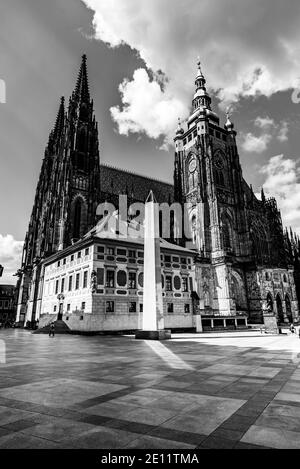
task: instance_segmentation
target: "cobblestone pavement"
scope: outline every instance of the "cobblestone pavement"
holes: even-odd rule
[[[21,330],[0,330],[0,448],[151,448],[155,449],[234,448],[300,448],[300,339],[295,336],[269,336],[253,332],[210,335],[173,334],[172,339],[164,342],[136,340],[131,336],[94,336],[58,335],[54,338]]]

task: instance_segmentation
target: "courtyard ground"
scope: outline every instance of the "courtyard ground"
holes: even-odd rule
[[[157,449],[232,448],[300,448],[300,342],[299,337],[262,335],[256,332],[196,335],[192,334],[173,334],[172,340],[164,342],[136,340],[131,336],[94,336],[58,335],[54,338],[21,330],[0,330],[0,448],[149,448]]]

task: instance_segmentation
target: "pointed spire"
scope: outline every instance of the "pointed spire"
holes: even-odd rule
[[[193,101],[193,109],[194,111],[200,107],[205,108],[211,110],[211,99],[207,91],[205,86],[206,82],[205,78],[202,72],[200,59],[198,57],[197,67],[198,65],[197,74],[195,80],[195,86],[196,88]]]
[[[197,79],[198,77],[200,78],[204,78],[201,68],[201,63],[200,58],[198,55],[198,60],[197,64],[198,68]]]
[[[57,115],[55,124],[53,132],[54,134],[54,138],[59,137],[60,137],[61,134],[64,126],[65,114],[65,110],[64,103],[65,99],[63,95],[61,98],[60,105]]]
[[[61,97],[60,104],[56,119],[55,124],[53,128],[50,132],[48,142],[45,151],[45,155],[53,154],[55,150],[54,148],[55,144],[59,141],[64,129],[65,120],[65,116],[64,97]]]
[[[87,66],[87,59],[86,54],[82,55],[82,60],[77,80],[76,86],[74,92],[74,96],[78,101],[85,102],[90,102],[90,97],[88,81]]]
[[[264,204],[266,200],[263,188],[262,186],[261,193],[261,200]]]

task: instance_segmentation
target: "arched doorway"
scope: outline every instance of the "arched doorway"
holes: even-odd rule
[[[278,324],[284,323],[284,318],[283,311],[282,302],[281,298],[279,294],[277,294],[276,298],[277,316],[277,320]]]
[[[287,293],[285,297],[286,311],[287,317],[289,321],[289,323],[293,324],[293,317],[292,313],[291,302],[288,294]]]
[[[267,305],[267,311],[270,313],[274,312],[273,311],[273,301],[272,297],[270,293],[268,293],[267,296],[267,301],[266,299]]]
[[[231,282],[232,280],[232,296],[235,301],[237,311],[247,311],[247,300],[245,288],[242,278],[238,272],[234,271],[232,271]]]

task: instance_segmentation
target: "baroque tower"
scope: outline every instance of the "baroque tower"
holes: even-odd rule
[[[40,261],[45,258],[77,241],[84,234],[93,227],[96,221],[96,209],[100,199],[100,172],[98,132],[98,128],[93,109],[93,101],[90,97],[86,59],[83,55],[76,85],[70,98],[67,111],[62,97],[55,124],[50,133],[43,160],[28,229],[25,239],[23,251],[21,268],[18,272],[19,278],[19,292],[18,297],[17,320],[23,322],[28,318],[33,321],[39,304],[39,287],[43,274],[40,267]]]
[[[178,203],[187,204],[188,219],[191,229],[190,243],[197,252],[198,264],[197,278],[201,314],[230,316],[236,318],[240,314],[248,315],[252,321],[261,322],[267,312],[276,313],[278,322],[288,321],[289,311],[293,311],[296,318],[298,314],[298,308],[293,277],[293,271],[286,253],[281,217],[274,198],[266,199],[263,192],[260,201],[243,178],[236,141],[236,132],[228,114],[224,127],[220,127],[220,119],[211,107],[211,99],[206,88],[206,81],[199,63],[195,83],[195,88],[191,113],[187,121],[187,127],[185,131],[180,122],[175,136],[174,193]],[[274,279],[285,279],[286,296],[279,292],[276,280],[270,284],[271,275]],[[182,244],[184,240],[176,240]]]

